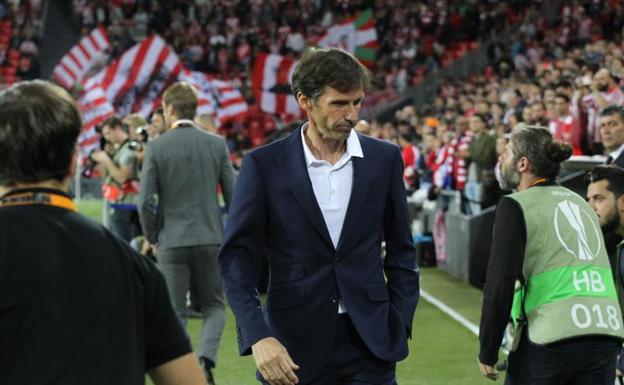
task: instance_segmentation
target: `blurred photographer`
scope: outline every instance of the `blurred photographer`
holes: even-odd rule
[[[147,128],[148,124],[147,120],[137,113],[126,116],[123,120],[123,124],[127,126],[131,142],[129,144],[131,149],[135,151],[136,155],[139,160],[139,171],[144,155],[144,149],[148,139],[148,135]]]
[[[102,137],[113,146],[112,156],[105,151],[97,151],[91,154],[91,159],[104,167],[106,176],[102,189],[104,198],[109,204],[111,231],[128,242],[140,233],[137,210],[139,163],[137,151],[133,150],[127,126],[118,117],[112,117],[103,122],[101,131]]]

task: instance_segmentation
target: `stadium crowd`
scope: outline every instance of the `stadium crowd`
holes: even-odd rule
[[[403,147],[406,167],[405,182],[408,187],[416,190],[419,186],[433,186],[433,190],[454,189],[463,191],[469,204],[464,207],[473,212],[496,203],[499,195],[494,173],[497,156],[504,150],[505,136],[517,123],[538,124],[548,127],[555,137],[571,144],[575,155],[604,154],[599,127],[599,113],[610,105],[624,105],[623,80],[623,46],[624,6],[616,2],[586,3],[576,2],[562,7],[560,24],[550,29],[536,14],[528,14],[510,42],[494,42],[489,50],[491,65],[481,74],[462,81],[444,81],[432,105],[408,106],[396,112],[394,121],[383,123],[372,121],[368,132],[373,136],[395,141]]]
[[[474,1],[458,3],[444,1],[341,1],[335,2],[300,0],[294,1],[150,1],[117,1],[75,0],[73,4],[74,13],[80,20],[82,36],[98,25],[105,24],[112,44],[113,58],[152,33],[158,33],[172,46],[189,69],[210,73],[239,87],[250,104],[250,111],[247,119],[227,125],[222,131],[227,134],[234,161],[239,161],[241,152],[281,136],[293,118],[285,114],[265,114],[253,101],[251,68],[258,52],[276,53],[296,58],[330,27],[356,16],[364,9],[372,8],[378,39],[377,57],[373,74],[374,94],[370,94],[366,103],[389,103],[409,87],[417,84],[426,76],[478,46],[479,42],[502,31],[506,25],[515,25],[529,15],[534,15],[533,2],[528,0],[483,2]]]
[[[39,60],[39,45],[43,30],[43,22],[42,17],[44,0],[14,1],[1,0],[0,5],[0,89],[19,80],[32,80],[40,77]]]
[[[335,3],[300,1],[165,2],[74,1],[74,11],[80,18],[84,34],[100,23],[107,25],[114,52],[120,53],[153,32],[158,32],[174,47],[188,68],[212,73],[239,86],[250,104],[246,118],[219,128],[227,141],[235,168],[247,150],[284,136],[301,122],[282,115],[265,113],[253,101],[250,72],[253,57],[260,51],[296,56],[329,26],[344,20],[373,5],[380,46],[373,81],[374,90],[402,91],[418,82],[427,74],[457,58],[483,40],[493,37],[488,49],[489,65],[482,74],[460,81],[443,81],[435,100],[429,105],[409,105],[398,111],[391,122],[372,121],[358,126],[370,135],[396,142],[404,150],[405,182],[409,190],[426,190],[428,197],[433,199],[442,188],[463,191],[465,211],[474,213],[497,202],[500,195],[494,173],[497,156],[504,148],[505,136],[518,123],[539,123],[549,128],[556,138],[572,143],[575,155],[603,154],[598,119],[600,111],[610,104],[624,105],[623,29],[624,5],[613,1],[574,1],[563,4],[557,23],[550,26],[540,9],[541,4],[528,1],[451,4],[444,2],[423,1],[419,3],[347,1]],[[496,39],[506,25],[517,25],[509,41]]]

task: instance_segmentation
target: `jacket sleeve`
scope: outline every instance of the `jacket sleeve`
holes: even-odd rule
[[[235,182],[235,177],[231,162],[228,153],[227,145],[224,140],[221,140],[221,163],[219,181],[222,188],[224,200],[225,200],[226,208],[229,210],[231,203]]]
[[[263,317],[257,286],[259,280],[267,212],[266,203],[266,196],[260,170],[252,153],[245,158],[233,195],[225,231],[224,241],[219,256],[219,267],[228,301],[236,318],[237,326],[237,335],[240,355],[247,355],[251,353],[251,346],[259,340],[272,335],[270,330]]]
[[[492,234],[492,245],[486,275],[486,283],[483,289],[483,300],[479,336],[480,344],[479,361],[485,364],[493,365],[497,362],[499,349],[506,326],[509,321],[513,300],[516,280],[521,277],[526,243],[526,228],[522,211],[517,202],[510,198],[505,197],[500,200],[496,210],[494,226]]]
[[[149,243],[157,244],[160,230],[158,198],[158,175],[153,143],[147,147],[144,159],[140,181],[139,198],[139,216],[142,229]]]
[[[396,149],[393,160],[392,168],[391,183],[386,203],[384,218],[384,237],[386,244],[386,256],[384,262],[384,268],[387,278],[387,285],[390,295],[391,304],[396,307],[401,314],[407,330],[407,334],[410,339],[413,317],[418,301],[420,293],[419,284],[419,271],[410,227],[405,188],[402,180],[403,166],[400,151]]]

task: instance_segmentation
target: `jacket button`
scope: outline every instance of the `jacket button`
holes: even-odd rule
[[[332,295],[334,296],[331,296],[331,302],[334,303],[338,302],[338,297],[336,295]]]

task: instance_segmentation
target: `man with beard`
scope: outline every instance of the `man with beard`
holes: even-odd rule
[[[588,185],[587,192],[588,203],[597,214],[606,242],[609,243],[608,239],[620,242],[624,236],[624,170],[615,166],[599,166],[594,168],[587,178]],[[624,295],[623,282],[624,276],[622,252],[624,243],[619,243],[615,249],[609,255],[621,308],[624,304]],[[617,374],[620,377],[624,371],[624,349],[621,353],[616,366]]]
[[[493,233],[493,241],[484,290],[480,334],[480,350],[478,358],[481,373],[492,380],[499,377],[495,367],[504,330],[511,315],[515,328],[515,335],[508,361],[506,384],[520,385],[541,383],[556,384],[581,384],[610,385],[614,383],[616,357],[619,343],[624,336],[621,314],[607,253],[599,229],[599,221],[592,209],[582,197],[555,183],[561,162],[569,158],[572,152],[570,145],[554,141],[548,129],[538,126],[518,126],[514,130],[504,153],[499,157],[501,189],[518,191],[503,198],[497,208]]]

